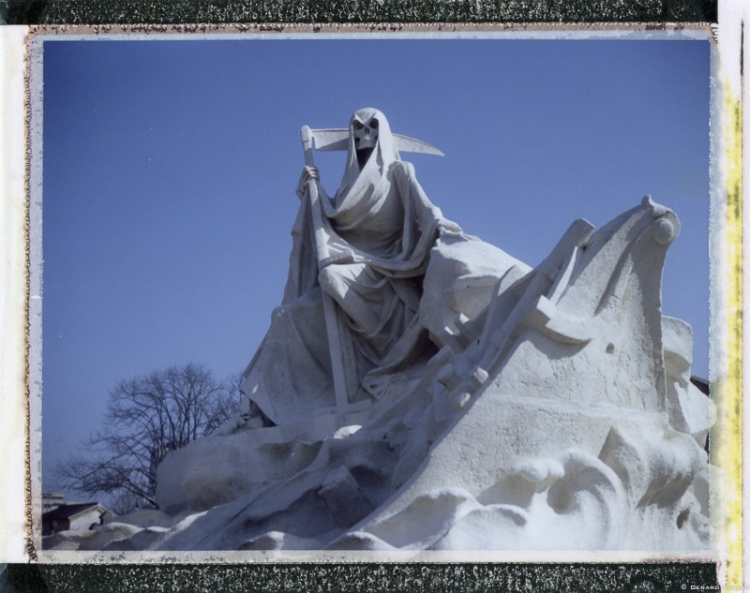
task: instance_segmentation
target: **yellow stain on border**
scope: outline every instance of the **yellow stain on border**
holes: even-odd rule
[[[719,412],[712,436],[714,446],[711,451],[712,463],[722,468],[728,477],[725,492],[720,493],[724,521],[722,527],[726,555],[726,587],[739,587],[743,586],[743,495],[742,414],[743,410],[742,393],[743,370],[742,363],[743,286],[742,167],[742,107],[739,101],[733,100],[731,91],[727,82],[725,97],[725,116],[726,210],[725,260],[727,273],[725,298],[726,314],[726,377],[719,376],[714,384],[715,398]]]

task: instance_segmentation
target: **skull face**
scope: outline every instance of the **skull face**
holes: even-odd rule
[[[374,117],[373,117],[364,124],[356,120],[352,124],[355,143],[355,147],[357,150],[376,147],[377,142],[379,121]]]

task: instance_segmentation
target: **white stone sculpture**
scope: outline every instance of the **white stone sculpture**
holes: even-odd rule
[[[466,234],[430,203],[416,179],[413,166],[400,160],[399,150],[436,151],[420,142],[392,134],[383,114],[371,108],[354,113],[348,131],[303,131],[308,161],[297,192],[301,199],[284,302],[274,313],[269,332],[245,374],[242,413],[218,434],[170,453],[159,469],[157,499],[176,524],[109,541],[105,549],[208,550],[312,549],[427,550],[498,549],[704,549],[709,546],[707,436],[711,418],[711,403],[690,381],[692,334],[688,324],[661,315],[661,274],[667,249],[680,231],[676,214],[648,198],[597,231],[584,219],[573,223],[547,258],[533,269],[496,248]],[[322,148],[347,148],[347,166],[341,186],[332,199],[324,193],[311,160],[311,138]]]
[[[420,312],[425,272],[431,263],[430,251],[438,245],[446,247],[445,256],[433,259],[455,268],[457,260],[468,267],[461,275],[472,285],[462,291],[472,293],[472,286],[488,294],[498,277],[513,265],[524,266],[500,251],[463,234],[459,226],[445,219],[439,209],[432,205],[416,179],[413,166],[400,160],[398,149],[440,152],[414,139],[392,135],[385,115],[375,109],[364,109],[353,114],[348,131],[303,129],[307,164],[297,191],[302,203],[293,230],[294,241],[283,305],[274,312],[270,331],[244,375],[243,390],[246,396],[242,413],[251,426],[286,424],[318,414],[341,413],[365,408],[409,377],[408,371],[434,353],[428,334],[430,325],[421,318],[433,318],[436,311]],[[318,148],[346,148],[347,164],[341,185],[333,198],[329,198],[319,183],[317,170],[313,167],[311,142],[314,137]],[[465,299],[467,310],[439,311],[450,317],[432,321],[437,332],[458,313],[472,313],[482,298],[455,296],[452,302],[460,306]],[[480,255],[480,249],[491,250],[489,270]],[[449,270],[450,281],[456,281],[456,270]],[[435,310],[445,305],[431,302]]]

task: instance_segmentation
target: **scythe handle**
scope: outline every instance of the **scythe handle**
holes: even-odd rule
[[[314,166],[314,162],[312,144],[312,138],[313,140],[311,129],[306,125],[302,127],[300,132],[303,146],[304,153],[305,165],[310,167]]]
[[[328,259],[329,255],[326,232],[324,228],[320,209],[317,203],[319,200],[319,194],[318,181],[311,178],[308,182],[308,191],[310,202],[312,219],[315,241],[315,246],[317,258],[319,263]],[[308,126],[302,126],[300,132],[304,152],[305,166],[314,167],[312,142],[313,138],[311,130]]]
[[[347,406],[350,387],[349,382],[353,386],[352,372],[345,363],[345,355],[339,332],[339,324],[333,299],[330,295],[323,291],[322,298],[332,367],[336,407],[343,408]],[[318,183],[316,179],[311,178],[308,182],[308,192],[310,203],[310,208],[316,254],[319,268],[323,267],[330,262],[326,231],[323,225],[322,210],[318,203],[320,199]],[[306,165],[313,168],[314,164],[312,142],[313,138],[310,126],[303,126],[300,130]]]

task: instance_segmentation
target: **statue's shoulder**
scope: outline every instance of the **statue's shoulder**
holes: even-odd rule
[[[392,163],[391,166],[391,171],[393,175],[400,176],[407,178],[415,178],[415,169],[413,164],[409,162],[400,160]]]

